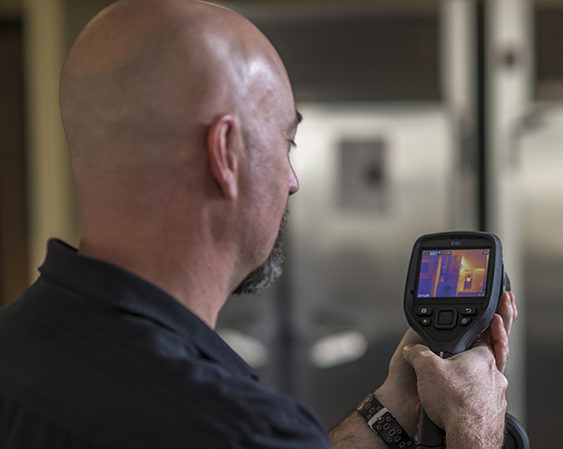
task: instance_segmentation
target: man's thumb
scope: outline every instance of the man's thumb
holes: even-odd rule
[[[423,361],[425,359],[433,357],[437,357],[427,346],[420,344],[414,345],[407,345],[402,348],[402,354],[404,359],[416,370],[417,368]]]

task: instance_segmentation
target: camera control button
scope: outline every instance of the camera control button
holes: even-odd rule
[[[415,312],[417,316],[428,316],[432,315],[432,310],[430,307],[426,306],[419,306],[416,308],[416,312]]]
[[[437,318],[434,325],[435,329],[452,329],[455,327],[457,320],[457,311],[454,309],[440,309],[437,313]]]
[[[431,323],[431,318],[429,317],[424,317],[419,320],[419,321],[421,325],[425,326],[429,326]]]
[[[471,318],[467,317],[462,317],[460,321],[460,326],[466,326],[470,324],[472,320]]]
[[[463,306],[461,309],[461,315],[466,316],[471,316],[475,315],[477,311],[476,307],[472,306]]]

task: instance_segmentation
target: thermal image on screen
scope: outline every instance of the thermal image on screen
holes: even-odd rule
[[[480,297],[485,296],[487,272],[490,249],[460,249],[456,250],[423,250],[418,283],[417,298],[466,297]]]

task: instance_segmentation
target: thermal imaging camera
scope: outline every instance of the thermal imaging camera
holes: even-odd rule
[[[448,357],[468,349],[482,330],[488,326],[497,310],[504,287],[504,271],[501,241],[494,234],[481,232],[449,232],[425,235],[419,238],[414,245],[409,266],[405,289],[404,310],[409,323],[426,341],[431,350],[443,357]]]
[[[409,324],[426,342],[430,349],[441,357],[446,358],[470,348],[478,336],[490,323],[498,308],[503,290],[510,290],[510,283],[504,271],[502,244],[496,235],[490,233],[459,231],[424,235],[416,241],[413,248],[406,281],[404,300],[404,311]],[[443,431],[430,420],[422,409],[416,448],[443,448]],[[524,427],[511,415],[506,415],[506,433],[503,449],[529,449],[529,441]]]

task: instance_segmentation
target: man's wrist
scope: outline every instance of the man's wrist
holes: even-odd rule
[[[329,432],[329,436],[335,449],[388,449],[380,438],[366,424],[363,419],[355,410]]]
[[[368,426],[382,439],[386,446],[392,449],[405,449],[414,448],[415,442],[387,408],[377,399],[375,394],[370,393],[364,400],[357,409],[357,413],[363,418]]]
[[[335,449],[389,449],[380,437],[368,426],[363,418],[355,410],[329,432],[329,435]],[[411,396],[405,397],[400,390],[398,392],[389,387],[389,383],[387,382],[374,393],[377,399],[387,407],[401,425],[411,436],[416,435],[417,418],[416,409],[416,398],[414,401]]]
[[[410,396],[405,396],[403,391],[391,388],[385,383],[373,393],[378,401],[385,405],[403,428],[412,436],[416,435],[418,419],[417,410],[417,401],[412,399]]]

